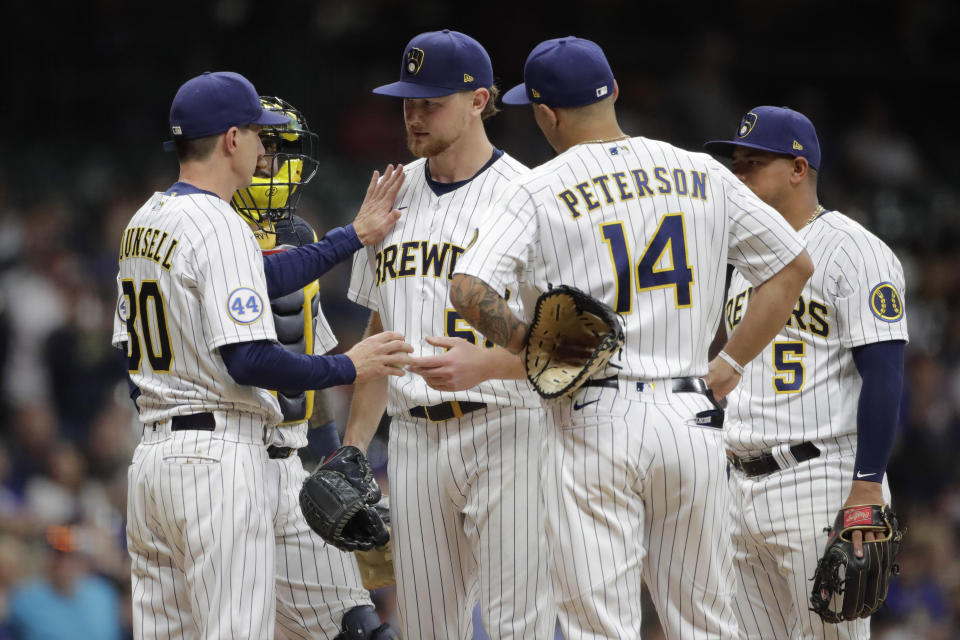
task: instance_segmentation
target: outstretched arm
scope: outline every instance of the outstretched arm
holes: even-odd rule
[[[520,353],[524,346],[524,342],[529,326],[513,314],[504,298],[483,281],[475,277],[455,272],[450,289],[450,298],[455,308],[470,324],[487,338],[515,354]]]
[[[401,217],[401,211],[393,208],[393,202],[404,180],[402,165],[388,165],[381,181],[379,172],[374,171],[364,199],[353,223],[330,231],[318,241],[304,246],[266,255],[264,264],[268,293],[271,298],[288,294],[304,287],[321,276],[339,262],[349,257],[361,247],[379,242]]]
[[[349,415],[343,441],[344,446],[354,446],[365,452],[375,434],[386,408],[388,387],[386,377],[355,383],[353,393]],[[378,312],[373,311],[371,315],[368,325],[362,338],[367,339],[383,332],[382,322]]]

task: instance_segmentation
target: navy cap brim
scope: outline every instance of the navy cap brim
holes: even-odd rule
[[[724,140],[714,140],[706,143],[702,146],[709,152],[726,157],[732,157],[733,149],[737,147],[743,147],[787,155],[789,154],[781,150],[762,145]]]
[[[508,90],[503,96],[501,100],[504,104],[513,105],[522,105],[531,104],[531,102],[527,95],[525,83],[521,83]]]
[[[266,126],[275,126],[289,124],[291,120],[291,117],[273,111],[263,110],[260,116],[255,120],[250,123],[251,124]]]
[[[399,81],[389,84],[380,86],[372,90],[373,94],[404,98],[430,98],[441,97],[458,93],[459,89],[451,89],[447,87],[440,87],[423,85],[404,81]]]

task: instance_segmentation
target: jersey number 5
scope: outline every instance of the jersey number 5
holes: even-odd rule
[[[631,313],[633,297],[631,289],[632,272],[636,274],[636,291],[642,291],[670,287],[674,288],[676,308],[686,308],[692,306],[691,285],[694,281],[693,270],[688,261],[683,213],[673,213],[663,216],[654,235],[648,243],[634,271],[623,222],[619,221],[599,224],[603,238],[608,247],[616,276],[616,311],[620,313]]]
[[[156,372],[165,373],[169,372],[172,360],[172,351],[163,298],[156,281],[143,281],[138,294],[132,280],[126,279],[121,282],[122,290],[127,300],[126,326],[128,335],[128,368],[131,373],[140,371],[143,351],[145,351],[151,367]]]
[[[773,365],[778,374],[773,376],[773,385],[777,393],[795,393],[802,390],[805,380],[805,368],[801,359],[805,356],[805,343],[801,341],[784,341],[773,343]]]

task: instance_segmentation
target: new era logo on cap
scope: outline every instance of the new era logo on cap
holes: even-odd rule
[[[759,106],[747,113],[740,122],[734,140],[716,140],[708,142],[704,146],[707,150],[720,155],[731,157],[733,148],[739,146],[806,158],[812,169],[819,170],[821,158],[820,148],[815,129],[811,121],[802,114],[785,107]]]

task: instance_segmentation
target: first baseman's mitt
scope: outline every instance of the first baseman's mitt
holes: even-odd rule
[[[366,550],[385,545],[389,539],[387,527],[375,506],[382,496],[366,458],[360,450],[352,446],[345,446],[336,451],[305,480],[299,495],[301,509],[309,526],[328,543],[344,551]]]
[[[368,590],[373,590],[397,584],[393,563],[392,540],[388,540],[384,546],[376,547],[367,551],[357,550],[355,554],[363,585]],[[390,532],[389,498],[386,494],[375,507]]]
[[[886,598],[890,577],[899,572],[899,566],[895,563],[901,541],[905,532],[892,510],[886,505],[862,505],[840,509],[832,529],[824,529],[830,532],[824,553],[817,565],[811,597],[811,610],[817,613],[826,623],[836,623],[870,616],[882,605]],[[863,558],[856,558],[851,535],[857,530],[878,532],[878,540],[863,542]]]
[[[603,369],[625,340],[621,317],[604,303],[573,287],[561,285],[543,292],[537,300],[531,325],[526,338],[525,366],[528,379],[539,394],[548,399],[571,395],[594,374]]]

